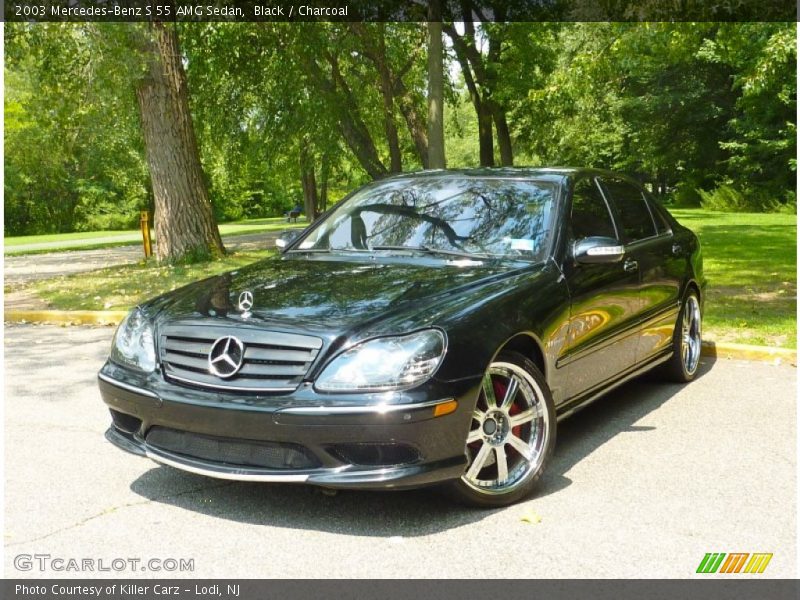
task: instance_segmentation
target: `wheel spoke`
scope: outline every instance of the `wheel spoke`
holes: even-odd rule
[[[473,443],[482,439],[482,430],[479,428],[474,430],[470,431],[467,437],[467,444]]]
[[[497,403],[495,395],[493,383],[491,375],[487,373],[484,377],[482,384],[485,397],[487,404],[488,409],[493,409],[497,407]]]
[[[478,452],[472,464],[466,474],[466,477],[474,480],[482,469],[492,450],[492,446],[486,443],[485,442]]]
[[[508,465],[506,452],[504,446],[496,446],[495,451],[498,475],[498,482],[502,483],[508,479]]]
[[[507,442],[519,452],[526,460],[530,460],[533,456],[533,452],[529,444],[528,444],[521,439],[513,435],[508,438]]]
[[[510,407],[517,393],[519,386],[518,380],[515,378],[511,378],[501,405],[500,408],[507,411]]]
[[[472,418],[479,423],[482,423],[485,418],[486,414],[487,413],[485,413],[477,409],[473,411],[473,415]]]
[[[533,420],[539,413],[537,409],[532,408],[511,416],[510,416],[509,420],[509,424],[512,428],[529,422]]]

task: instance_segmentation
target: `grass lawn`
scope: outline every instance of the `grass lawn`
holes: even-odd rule
[[[221,259],[205,263],[176,266],[158,266],[153,262],[125,265],[38,281],[27,287],[53,308],[63,310],[127,310],[139,302],[198,280],[241,267],[274,254],[276,250],[260,250],[245,252],[233,253]]]
[[[704,338],[720,341],[795,348],[797,335],[796,322],[797,270],[796,260],[797,240],[797,215],[777,214],[725,213],[694,209],[676,210],[671,211],[680,222],[695,231],[701,239],[705,272],[708,282],[704,320]]]
[[[701,240],[708,286],[705,308],[704,337],[710,340],[796,348],[796,219],[795,215],[723,213],[694,209],[671,211],[681,222],[696,231]],[[55,308],[101,310],[129,308],[141,300],[178,287],[191,281],[229,270],[268,256],[272,251],[238,253],[207,264],[172,267],[159,267],[152,264],[129,265],[36,282],[28,288]]]
[[[8,237],[4,237],[4,254],[13,254],[36,253],[44,251],[57,251],[61,249],[83,249],[109,247],[131,243],[141,243],[141,234],[139,230],[118,231],[81,232],[71,233]],[[221,224],[219,228],[222,236],[227,236],[268,231],[278,231],[290,228],[303,227],[308,224],[301,218],[297,223],[288,223],[284,217],[272,217],[274,218],[253,219]]]

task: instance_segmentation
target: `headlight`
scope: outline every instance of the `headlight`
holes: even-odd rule
[[[131,367],[146,372],[152,372],[155,368],[156,359],[155,352],[153,330],[150,322],[140,309],[136,308],[131,311],[120,324],[113,339],[110,359],[115,362],[124,366]]]
[[[431,329],[403,336],[378,338],[356,345],[334,359],[317,379],[315,386],[319,391],[387,391],[412,387],[429,379],[436,371],[445,353],[445,337],[440,331]]]

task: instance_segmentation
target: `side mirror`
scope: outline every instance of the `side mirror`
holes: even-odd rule
[[[278,249],[282,252],[296,239],[298,238],[302,230],[286,230],[280,233],[279,237],[276,239],[275,244]]]
[[[585,238],[574,243],[573,250],[573,257],[578,263],[587,264],[604,264],[615,263],[621,261],[625,253],[624,246],[620,245],[618,241],[612,238],[599,236]]]

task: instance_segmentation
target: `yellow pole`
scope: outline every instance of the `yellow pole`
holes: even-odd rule
[[[140,216],[140,225],[142,233],[145,258],[152,256],[151,240],[149,224],[149,211],[141,211]]]

